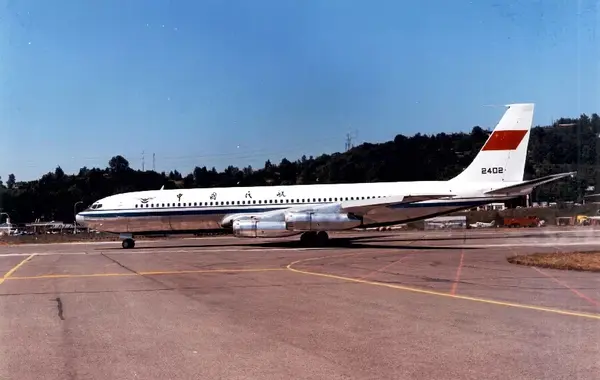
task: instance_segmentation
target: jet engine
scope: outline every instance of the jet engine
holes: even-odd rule
[[[298,212],[285,214],[285,222],[287,230],[298,231],[324,231],[343,230],[358,227],[362,224],[362,220],[357,217],[348,214],[332,213],[320,213]]]
[[[266,238],[273,237],[284,237],[296,235],[299,233],[297,232],[286,229],[286,223],[282,221],[264,221],[250,220],[244,219],[246,220],[234,220],[232,225],[233,231],[233,235],[237,237],[246,237],[253,238],[262,237]]]

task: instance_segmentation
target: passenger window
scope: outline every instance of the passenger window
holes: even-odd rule
[[[136,203],[135,208],[138,208],[138,205]]]

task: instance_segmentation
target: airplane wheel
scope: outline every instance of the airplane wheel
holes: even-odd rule
[[[135,247],[135,241],[132,239],[124,239],[122,243],[122,247],[125,249],[130,249]]]
[[[300,241],[302,245],[309,246],[313,246],[316,240],[317,233],[313,232],[313,231],[303,232],[300,238]]]
[[[300,242],[304,245],[308,246],[313,247],[323,246],[327,244],[329,238],[327,232],[323,231],[316,232],[314,231],[309,231],[302,234],[300,238]]]
[[[324,246],[328,243],[329,237],[326,231],[319,231],[316,236],[316,242],[318,246]]]

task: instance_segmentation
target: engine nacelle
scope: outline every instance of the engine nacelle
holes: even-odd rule
[[[333,213],[319,213],[297,212],[285,214],[285,222],[288,230],[297,231],[323,231],[344,230],[359,227],[363,222],[358,218],[347,214]]]
[[[253,238],[262,237],[266,238],[271,237],[284,237],[296,235],[298,234],[298,232],[292,231],[286,229],[286,223],[282,221],[268,221],[246,220],[233,220],[233,235],[237,237],[244,237]]]

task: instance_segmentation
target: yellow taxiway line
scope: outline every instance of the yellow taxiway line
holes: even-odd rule
[[[32,276],[24,276],[5,278],[8,280],[23,280],[46,279],[75,278],[111,277],[159,275],[170,275],[191,274],[214,273],[227,273],[250,272],[281,271],[286,270],[285,268],[256,268],[254,269],[218,269],[196,270],[185,270],[163,271],[142,271],[138,272],[110,273],[75,274],[51,274]]]
[[[307,275],[311,275],[369,285],[385,287],[397,290],[430,295],[449,298],[496,305],[500,306],[517,308],[533,310],[558,314],[573,316],[591,319],[600,320],[600,314],[596,314],[579,312],[539,306],[510,302],[460,295],[423,289],[400,285],[379,282],[335,275],[331,274],[314,272],[307,271],[293,268],[293,265],[309,260],[304,259],[296,261],[287,265],[287,269],[293,272]]]
[[[8,271],[1,279],[0,277],[0,285],[10,278],[11,278],[12,274],[36,255],[32,254],[30,255]]]

